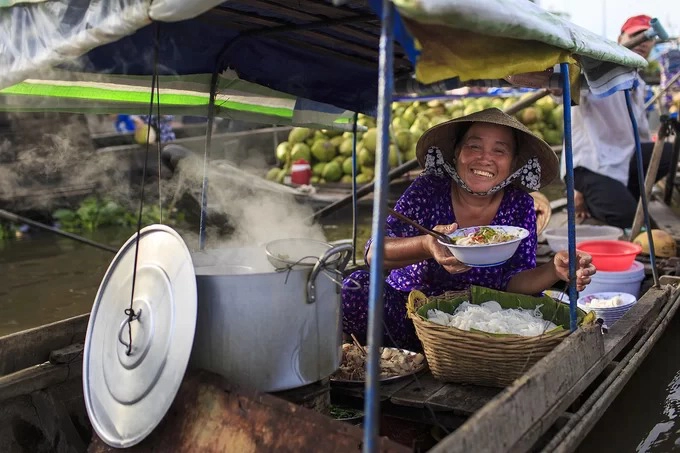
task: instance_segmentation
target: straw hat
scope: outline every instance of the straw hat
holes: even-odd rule
[[[537,234],[539,235],[545,230],[548,225],[551,218],[551,208],[550,203],[547,197],[540,192],[536,191],[530,193],[534,201],[534,208],[536,213],[537,225]]]
[[[446,162],[453,162],[455,142],[460,136],[461,130],[465,127],[469,127],[470,123],[481,122],[506,126],[517,130],[518,146],[517,150],[519,158],[518,169],[533,157],[538,159],[541,169],[540,187],[544,187],[557,177],[559,170],[559,162],[555,153],[547,143],[536,136],[518,120],[496,108],[491,108],[445,122],[428,129],[419,139],[416,146],[416,156],[421,167],[425,168],[425,158],[430,147],[435,146],[440,149]]]

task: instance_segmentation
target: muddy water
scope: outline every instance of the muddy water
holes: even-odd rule
[[[0,335],[7,334],[89,312],[100,282],[114,254],[64,238],[60,238],[50,233],[35,232],[14,240],[0,241],[0,325]],[[117,246],[124,242],[124,238],[116,238],[121,235],[115,231],[94,235],[96,240]]]

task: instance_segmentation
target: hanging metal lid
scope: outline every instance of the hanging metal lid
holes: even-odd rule
[[[195,331],[197,312],[197,294],[195,274],[189,250],[178,233],[165,225],[151,225],[140,231],[132,310],[130,310],[136,249],[136,233],[127,241],[115,256],[104,277],[97,294],[90,317],[84,351],[83,374],[84,393],[87,412],[95,431],[106,444],[120,448],[129,447],[142,441],[160,422],[172,403],[181,383],[189,360]]]

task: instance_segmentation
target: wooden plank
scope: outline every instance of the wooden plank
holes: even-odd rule
[[[84,342],[87,325],[89,318],[89,314],[75,317],[8,335],[0,338],[0,376],[8,374],[34,365],[43,363],[48,361],[51,352],[79,342]]]
[[[671,208],[660,201],[649,201],[648,206],[649,214],[657,224],[659,228],[669,233],[676,241],[676,242],[680,240],[680,217],[673,212]]]
[[[451,411],[459,415],[470,415],[474,413],[500,393],[502,389],[498,388],[458,384],[447,384],[426,400],[426,405],[430,407],[434,410],[442,410]]]
[[[437,380],[429,372],[420,376],[410,384],[394,394],[390,400],[393,404],[415,407],[425,407],[425,403],[428,399],[439,391],[446,384]]]
[[[664,332],[676,313],[680,304],[677,293],[670,295],[674,300],[667,302],[652,324],[651,329],[640,338],[622,361],[616,368],[611,375],[607,377],[589,397],[575,415],[574,419],[561,429],[544,449],[543,452],[569,452],[574,450],[588,434],[645,359],[648,354]]]
[[[669,293],[669,289],[646,294],[641,298],[643,310],[637,309],[625,318],[632,321],[622,324],[623,316],[604,337],[604,347],[605,353],[601,359],[583,375],[565,395],[557,399],[555,403],[526,433],[513,447],[513,451],[528,451],[548,428],[554,423],[558,422],[559,418],[569,407],[595,380],[601,374],[607,372],[607,368],[612,364],[619,353],[634,337],[654,311],[654,307],[661,305]]]
[[[172,405],[163,420],[150,435],[138,444],[126,449],[127,453],[158,452],[220,452],[312,452],[321,451],[325,453],[361,451],[363,446],[363,433],[361,428],[336,420],[312,410],[300,407],[267,394],[230,387],[226,381],[218,376],[203,372],[197,373],[190,371],[184,380]],[[408,453],[411,449],[383,437],[376,441],[376,450],[383,452]],[[121,450],[108,447],[96,435],[88,450],[90,453],[117,452]]]
[[[380,401],[386,401],[399,391],[415,381],[415,377],[410,377],[387,383],[380,384]],[[365,389],[364,385],[354,385],[332,384],[332,391],[340,395],[350,397],[363,399],[365,395]]]
[[[69,364],[54,365],[48,362],[30,367],[5,376],[0,377],[0,402],[22,395],[26,395],[36,391],[41,390],[60,383],[70,379],[75,379],[80,377],[82,373],[82,357],[80,357]]]
[[[544,416],[598,361],[604,354],[603,338],[598,326],[578,330],[568,337],[549,354],[536,364],[525,374],[504,390],[470,418],[465,424],[434,447],[431,452],[493,452],[510,451]]]
[[[632,340],[649,317],[651,313],[666,302],[670,296],[672,288],[668,286],[658,288],[651,287],[636,303],[630,310],[611,327],[605,336],[604,343],[606,357],[609,358],[608,362],[612,362],[628,343]]]
[[[470,426],[474,419],[482,414],[482,418],[479,423],[496,423],[500,426],[504,417],[514,410],[521,415],[516,420],[515,433],[508,433],[488,438],[496,444],[487,445],[489,451],[526,451],[554,424],[573,402],[602,372],[605,368],[635,336],[652,311],[666,300],[670,293],[670,287],[653,289],[644,295],[633,308],[612,327],[606,335],[596,334],[595,348],[600,350],[600,356],[593,361],[593,345],[571,348],[561,358],[559,349],[564,348],[567,342],[573,343],[575,335],[570,336],[564,343],[530,370],[524,378],[526,384],[534,382],[533,386],[526,385],[518,387],[521,379],[472,417],[459,431],[466,430],[465,435],[450,442],[468,442],[471,451],[485,451],[484,448],[477,449],[471,447],[484,436],[474,426]],[[552,385],[542,391],[536,392],[537,388],[547,384],[546,379],[560,382],[558,386]],[[494,412],[500,413],[494,421]],[[502,445],[502,449],[494,450],[498,445]],[[586,354],[591,357],[584,361]],[[591,366],[586,366],[590,360]],[[446,451],[459,451],[454,449]]]

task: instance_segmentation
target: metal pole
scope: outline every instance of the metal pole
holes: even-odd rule
[[[649,107],[658,99],[669,89],[680,79],[680,71],[673,76],[673,77],[667,84],[665,87],[663,87],[656,93],[645,103],[644,108],[645,110]]]
[[[644,191],[645,184],[643,159],[637,121],[633,110],[632,101],[630,90],[624,92],[628,111],[632,124],[636,150],[638,174],[638,182],[640,189],[640,199],[644,215],[644,220],[648,238],[650,259],[654,284],[655,287],[659,287],[659,278],[656,266],[654,245],[646,195]]]
[[[394,81],[393,64],[393,32],[394,6],[390,0],[382,0],[382,13],[381,34],[379,48],[378,109],[378,141],[376,165],[376,194],[374,203],[372,228],[374,253],[370,269],[370,276],[367,343],[368,347],[367,374],[365,388],[365,407],[366,421],[364,434],[363,453],[378,452],[380,397],[380,348],[382,344],[383,324],[383,293],[384,281],[383,270],[385,225],[388,183],[387,175],[389,166],[389,132],[391,108]]]
[[[560,68],[562,76],[563,89],[564,123],[564,152],[566,168],[567,202],[568,226],[569,281],[570,319],[570,326],[572,332],[577,329],[577,302],[576,279],[576,262],[577,258],[576,251],[575,223],[574,182],[571,128],[571,90],[569,72],[569,67],[567,63],[561,63]]]
[[[98,243],[77,235],[63,231],[45,224],[32,220],[4,210],[0,209],[0,217],[14,223],[24,223],[68,238],[79,242],[93,246],[97,248],[115,253],[119,252],[117,248]]]
[[[645,177],[645,185],[640,188],[640,199],[638,202],[636,211],[631,230],[630,239],[632,240],[638,235],[641,230],[643,219],[642,203],[641,202],[642,197],[649,200],[654,185],[658,174],[658,170],[663,153],[664,147],[668,133],[669,124],[663,118],[657,134],[657,140],[653,148],[650,160]]]

